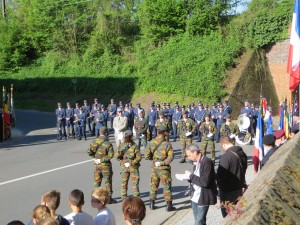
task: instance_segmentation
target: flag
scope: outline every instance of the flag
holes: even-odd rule
[[[285,133],[286,138],[289,139],[290,137],[289,127],[290,119],[290,113],[288,113],[288,110],[285,110],[284,113],[284,126],[283,126]]]
[[[273,122],[272,115],[270,115],[268,119],[267,128],[267,134],[272,134],[273,136]]]
[[[262,140],[264,131],[263,130],[263,119],[261,116],[261,112],[258,112],[257,123],[256,132],[256,136],[254,145],[253,156],[252,158],[254,166],[254,173],[255,175],[258,171],[259,167],[259,163],[262,159],[264,155],[263,152],[263,145]]]
[[[288,61],[288,72],[290,76],[290,82],[289,87],[291,91],[294,91],[298,85],[300,81],[300,70],[299,66],[300,60],[300,7],[300,0],[295,0],[294,7],[294,8],[291,31],[290,43]]]
[[[281,106],[280,115],[280,120],[278,130],[284,129],[284,114],[285,106],[283,105]]]

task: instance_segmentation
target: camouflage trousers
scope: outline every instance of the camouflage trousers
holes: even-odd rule
[[[150,181],[150,192],[149,196],[150,200],[154,200],[156,199],[157,191],[159,186],[160,180],[164,188],[163,189],[164,197],[166,201],[172,201],[172,194],[171,185],[172,181],[171,174],[171,169],[166,169],[152,168],[152,171]]]
[[[111,194],[113,193],[112,186],[112,176],[113,174],[112,167],[111,165],[95,164],[94,165],[94,169],[95,167],[94,174],[94,186],[96,187],[100,187],[103,179],[104,186],[108,189]]]
[[[132,167],[127,168],[124,166],[122,166],[122,169],[120,173],[121,177],[121,197],[124,198],[127,196],[128,184],[129,177],[131,176],[132,185],[132,189],[133,195],[138,197],[140,196],[139,185],[140,177],[139,172],[139,168],[135,168],[131,166]]]
[[[192,144],[192,138],[188,138],[180,136],[182,137],[180,137],[181,151],[181,158],[185,158],[186,156],[186,155],[185,151],[187,146]]]
[[[205,140],[203,141],[202,142],[202,154],[205,155],[206,155],[206,150],[208,149],[210,151],[211,155],[211,157],[210,157],[212,161],[215,161],[215,144],[213,140]]]

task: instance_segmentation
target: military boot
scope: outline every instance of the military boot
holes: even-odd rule
[[[168,201],[165,203],[167,203],[166,207],[166,211],[168,212],[176,210],[176,209],[174,206],[173,208],[172,201]]]
[[[185,162],[185,157],[184,157],[178,162],[181,163],[185,163],[186,161]]]
[[[150,210],[154,210],[155,208],[155,201],[154,200],[150,200]]]

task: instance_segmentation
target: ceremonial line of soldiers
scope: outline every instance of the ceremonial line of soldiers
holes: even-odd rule
[[[175,106],[171,108],[169,103],[163,103],[162,107],[158,104],[151,103],[148,110],[147,117],[145,117],[145,111],[138,102],[137,107],[133,108],[131,103],[123,105],[120,101],[118,108],[112,99],[107,109],[94,98],[94,103],[91,108],[85,99],[84,104],[81,108],[77,102],[74,110],[68,101],[66,110],[62,108],[59,102],[56,111],[58,131],[58,139],[77,136],[80,141],[83,136],[86,140],[86,125],[91,135],[95,135],[96,139],[91,143],[87,153],[95,158],[94,163],[95,168],[94,181],[94,185],[97,187],[101,185],[102,179],[112,195],[112,168],[110,160],[115,156],[120,162],[122,168],[121,195],[123,199],[127,197],[127,187],[130,174],[132,181],[133,195],[139,197],[139,181],[140,177],[139,172],[139,168],[142,157],[140,149],[146,148],[145,159],[153,161],[152,171],[150,185],[150,209],[154,209],[154,203],[159,183],[162,182],[164,190],[164,197],[167,203],[166,211],[171,211],[175,209],[172,205],[171,182],[172,181],[170,164],[173,160],[174,156],[172,145],[169,141],[169,135],[171,132],[175,142],[179,132],[182,153],[180,163],[186,162],[185,148],[192,143],[193,136],[195,133],[198,142],[202,141],[202,151],[205,156],[207,147],[211,152],[211,158],[215,163],[215,149],[214,140],[219,141],[221,135],[226,135],[233,139],[239,133],[237,125],[231,122],[231,115],[232,109],[225,100],[224,105],[213,103],[210,109],[199,101],[196,109],[193,103],[186,108],[183,106],[179,107],[178,102],[175,102]],[[107,129],[108,120],[114,133],[118,151],[114,152],[113,146],[108,139],[109,133]],[[241,113],[253,116],[254,108],[251,108],[247,100]],[[109,202],[114,204],[115,200],[111,198]],[[133,140],[134,135],[137,141],[137,145]]]

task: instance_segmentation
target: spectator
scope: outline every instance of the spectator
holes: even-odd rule
[[[287,141],[284,130],[280,129],[282,130],[278,130],[274,132],[274,135],[276,139],[275,144],[276,147],[278,148],[282,145]]]
[[[108,202],[110,195],[109,196],[109,191],[104,187],[97,187],[92,191],[91,204],[92,207],[97,209],[98,210],[98,214],[95,216],[94,220],[94,224],[97,225],[116,225],[115,218],[114,214],[112,212],[109,208],[105,207]]]
[[[217,183],[219,188],[220,194],[220,200],[223,207],[221,208],[222,216],[225,217],[227,216],[226,208],[223,205],[229,202],[233,204],[237,203],[239,197],[242,196],[242,189],[246,187],[245,179],[245,175],[247,167],[247,156],[244,152],[242,148],[238,146],[234,146],[231,140],[228,136],[223,136],[220,141],[222,147],[226,152],[221,156],[218,169],[217,170]]]
[[[51,217],[44,219],[37,225],[59,225],[58,221],[55,219]]]
[[[142,224],[142,220],[145,218],[146,214],[146,208],[144,202],[138,197],[132,196],[134,197],[127,197],[127,198],[123,200],[122,207],[123,218],[126,224],[129,225],[140,225]]]
[[[188,146],[186,150],[186,154],[189,160],[193,161],[194,163],[193,173],[186,171],[185,173],[189,178],[189,182],[191,182],[193,191],[191,202],[195,221],[195,225],[206,225],[206,216],[210,205],[215,205],[217,202],[217,189],[215,181],[214,162],[203,154],[199,149],[197,145],[192,145]]]
[[[265,153],[263,158],[261,162],[261,169],[264,166],[274,152],[276,151],[275,144],[276,139],[274,135],[268,134],[263,137],[264,153]]]
[[[18,220],[15,220],[10,222],[6,225],[26,225],[24,223]],[[1,117],[0,116],[0,118],[1,118]]]
[[[82,211],[82,208],[84,204],[84,194],[81,190],[75,189],[70,192],[69,197],[68,203],[72,211],[73,212],[65,216],[65,219],[67,219],[71,225],[94,225],[93,218],[92,216]]]
[[[36,224],[40,224],[40,223],[43,219],[50,218],[51,218],[51,215],[50,210],[47,206],[43,205],[39,205],[35,207],[32,214],[33,222],[33,224],[38,225]]]

